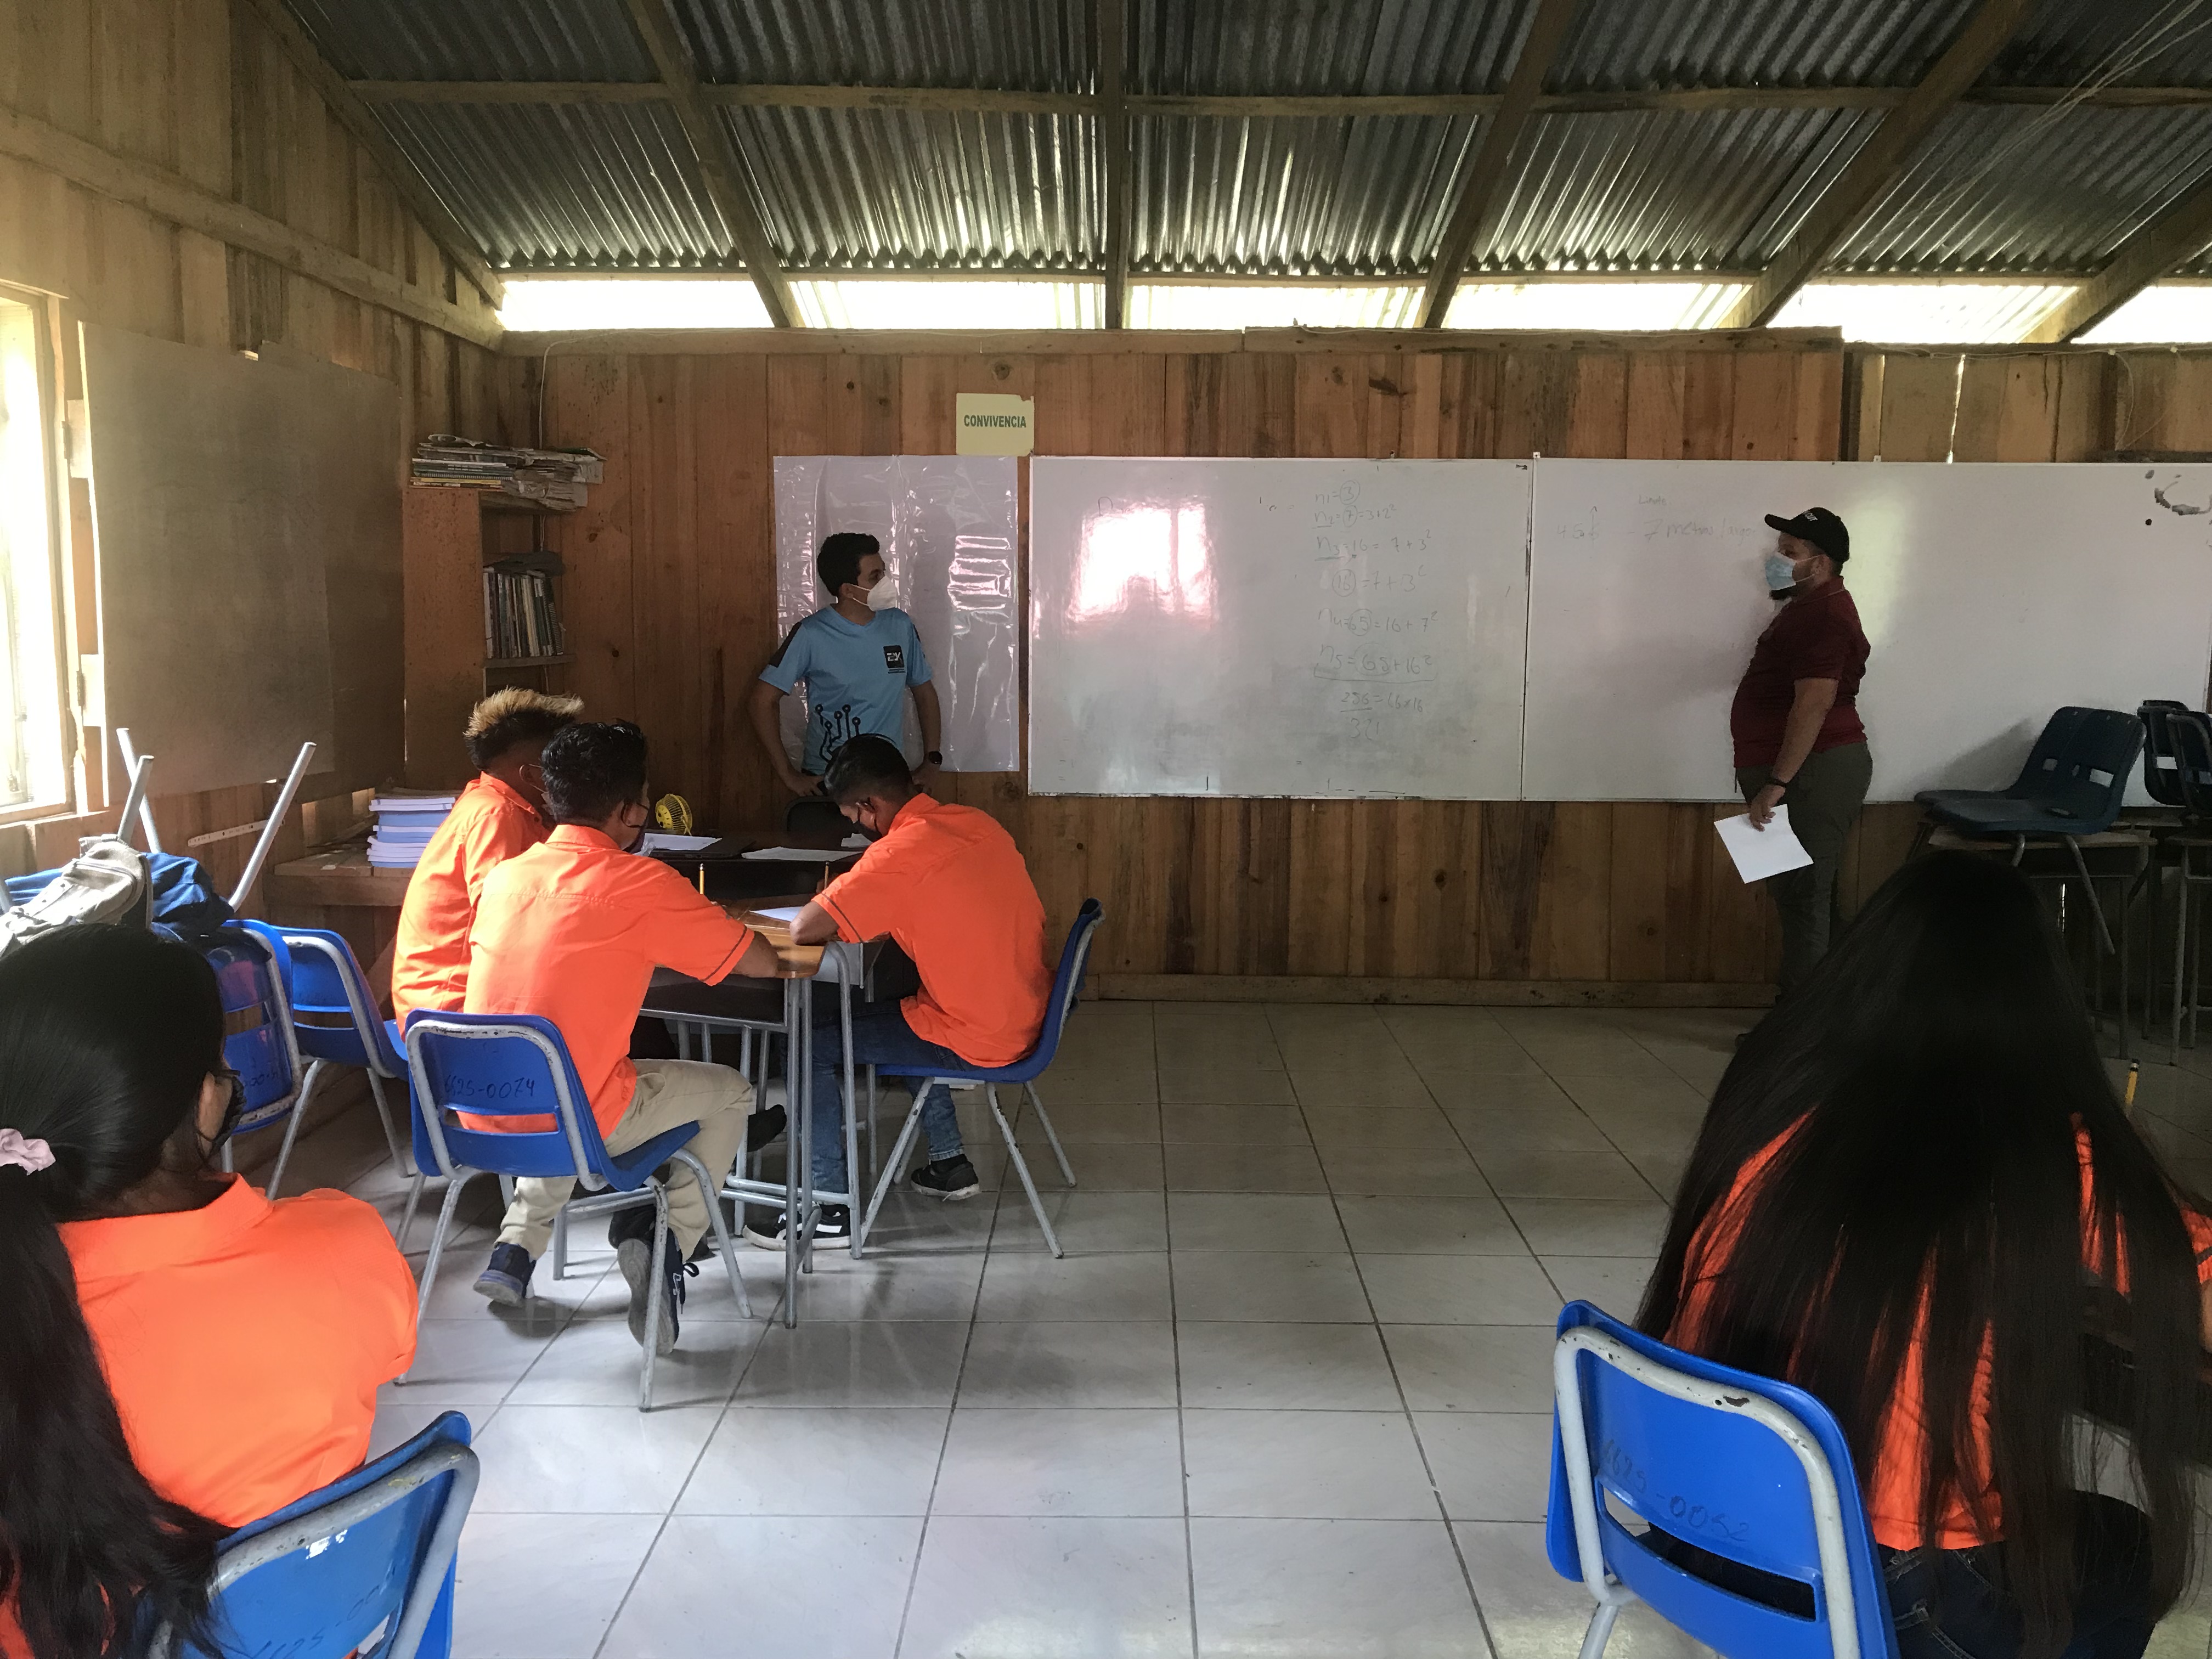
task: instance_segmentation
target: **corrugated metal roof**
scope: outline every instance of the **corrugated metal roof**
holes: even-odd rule
[[[653,80],[656,73],[621,0],[288,0],[333,67],[346,78],[377,80]]]
[[[1128,27],[1127,91],[1158,94],[1283,95],[1481,93],[1502,91],[1536,0],[1133,0]]]
[[[1070,92],[1089,89],[1093,54],[1088,0],[680,0],[674,9],[690,41],[702,79],[718,82],[971,88]]]
[[[1140,118],[1131,122],[1133,212],[1130,262],[1140,272],[1231,271],[1249,275],[1418,276],[1451,209],[1450,184],[1474,142],[1478,121],[1429,118]]]
[[[732,239],[698,180],[690,150],[672,111],[656,103],[566,106],[400,104],[380,106],[385,123],[495,264],[551,269],[709,266],[730,264]]]
[[[2117,85],[2212,85],[2212,6],[2204,0],[2035,0],[2027,20],[1998,55],[1984,81],[1990,85],[2075,86],[2094,78]]]
[[[1856,272],[1932,271],[2079,274],[2101,265],[2127,234],[2212,166],[2212,124],[2202,110],[2081,108],[2069,111],[2002,106],[1961,106],[1945,117],[1893,191],[1865,216],[1840,248],[1832,268]]]
[[[770,234],[790,263],[811,268],[905,269],[935,266],[988,270],[1094,264],[1103,237],[1088,118],[842,109],[742,108],[725,112],[765,202]]]
[[[1584,0],[1548,86],[1555,92],[1698,87],[1905,85],[1914,82],[1947,46],[1977,0]]]
[[[1711,270],[1756,267],[1786,238],[1826,182],[1855,152],[1877,118],[1864,112],[1820,110],[1559,115],[1535,117],[1515,154],[1513,178],[1494,234],[1474,252],[1473,270],[1500,273],[1571,270]]]

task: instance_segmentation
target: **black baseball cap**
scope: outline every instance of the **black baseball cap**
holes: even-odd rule
[[[1778,532],[1805,541],[1829,556],[1839,568],[1850,557],[1850,537],[1845,523],[1832,511],[1824,507],[1811,507],[1790,519],[1769,514],[1764,517],[1766,525]]]

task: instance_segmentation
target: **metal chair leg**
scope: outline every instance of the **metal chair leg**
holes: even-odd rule
[[[2190,886],[2188,851],[2184,848],[2179,867],[2176,909],[2172,1017],[2171,1022],[2169,1066],[2178,1066],[2185,984],[2185,968],[2189,935],[2188,921]]]
[[[643,1348],[639,1411],[650,1412],[665,1292],[657,1282],[666,1248],[668,1228],[665,1196],[657,1183],[649,1182],[654,1207],[654,1221],[648,1270],[648,1304]]]
[[[1062,1145],[1032,1082],[1024,1085],[1028,1103],[1045,1132],[1066,1185],[1073,1188],[1078,1183]]]
[[[2107,954],[2117,955],[2118,951],[2094,882],[2089,875],[2078,840],[2072,836],[2061,837],[2065,841],[2082,883],[2104,951]]]
[[[857,1237],[864,1240],[867,1232],[872,1230],[884,1201],[903,1165],[905,1158],[920,1128],[921,1094],[917,1094],[915,1103],[907,1116],[894,1144],[890,1161],[884,1166],[865,1215],[854,1230]]]
[[[289,1113],[279,1153],[265,1189],[265,1196],[271,1200],[277,1198],[279,1187],[300,1127],[320,1078],[329,1063],[319,1058],[311,1063]]]
[[[462,1193],[469,1181],[481,1170],[458,1171],[450,1178],[418,1291],[417,1327],[426,1313],[442,1256],[446,1237]],[[402,1384],[409,1380],[412,1370],[411,1363],[408,1371],[396,1380]]]
[[[396,1170],[404,1176],[412,1175],[413,1171],[399,1138],[383,1091],[383,1080],[372,1066],[365,1068],[371,1093]]]
[[[1617,1604],[1601,1601],[1595,1607],[1579,1651],[1578,1659],[1600,1659],[1605,1651],[1620,1609]]]
[[[1030,1204],[1041,1228],[1051,1255],[1057,1259],[1064,1254],[1042,1204],[1041,1199],[1028,1166],[1016,1142],[1012,1128],[998,1103],[994,1086],[986,1083],[984,1089],[986,1100],[1003,1136],[1012,1160],[1027,1195]]]
[[[405,1244],[426,1178],[426,1172],[417,1169],[410,1182],[400,1225],[396,1234],[395,1243],[404,1256]]]
[[[555,1214],[550,1254],[551,1275],[556,1281],[564,1279],[567,1255],[568,1209],[565,1205]]]
[[[721,1212],[718,1189],[710,1179],[702,1164],[687,1150],[679,1149],[674,1155],[674,1160],[688,1167],[698,1184],[709,1216],[710,1225],[728,1276],[741,1316],[750,1320],[754,1315]]]

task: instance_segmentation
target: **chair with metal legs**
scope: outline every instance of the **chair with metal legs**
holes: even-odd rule
[[[998,1101],[996,1085],[1018,1084],[1024,1091],[1029,1106],[1044,1131],[1067,1187],[1077,1184],[1066,1155],[1033,1082],[1051,1063],[1067,1017],[1078,999],[1092,939],[1104,913],[1097,899],[1085,900],[1065,945],[1038,1041],[1028,1056],[1009,1066],[915,1071],[892,1065],[879,1065],[877,1069],[883,1077],[904,1079],[912,1091],[913,1103],[883,1169],[866,1213],[854,1231],[856,1254],[873,1224],[891,1186],[896,1182],[920,1127],[922,1103],[933,1088],[939,1085],[980,1085],[1053,1257],[1064,1255],[1013,1131]]]
[[[2173,963],[2174,989],[2170,1031],[2170,1061],[2177,1064],[2185,1012],[2191,1045],[2196,1046],[2202,990],[2202,944],[2197,939],[2203,888],[2212,885],[2212,718],[2195,710],[2167,709],[2162,722],[2176,764],[2169,770],[2185,815],[2183,828],[2163,837],[2162,848],[2172,855],[2178,877]]]
[[[711,1177],[686,1145],[697,1133],[697,1123],[681,1125],[623,1153],[608,1150],[558,1029],[539,1016],[417,1012],[410,1017],[404,1041],[414,1085],[417,1174],[410,1188],[400,1233],[404,1240],[427,1175],[442,1176],[448,1182],[420,1286],[417,1319],[427,1309],[461,1192],[477,1175],[496,1174],[505,1191],[516,1177],[573,1177],[591,1194],[563,1206],[576,1215],[597,1215],[650,1200],[654,1212],[651,1260],[661,1261],[668,1225],[666,1195],[653,1173],[664,1163],[679,1164],[698,1184],[740,1314],[753,1316]],[[655,1294],[648,1304],[639,1409],[650,1410],[663,1297]],[[476,1119],[553,1118],[554,1128],[502,1130],[472,1127],[461,1115]]]
[[[332,932],[248,921],[244,923],[274,954],[289,1006],[294,1041],[309,1061],[266,1192],[275,1198],[298,1130],[320,1080],[333,1066],[359,1066],[366,1077],[396,1170],[403,1176],[413,1176],[384,1091],[386,1082],[407,1089],[406,1066],[378,1012],[358,962],[345,939]],[[345,1024],[316,1024],[316,1018]]]

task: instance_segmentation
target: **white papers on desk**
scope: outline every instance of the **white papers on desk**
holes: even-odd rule
[[[763,919],[784,924],[787,926],[794,922],[805,906],[793,906],[757,908],[749,913]]]
[[[1715,825],[1742,879],[1748,884],[1808,866],[1814,861],[1790,825],[1787,804],[1778,805],[1765,830],[1753,829],[1748,813],[1719,820]]]
[[[750,860],[824,864],[842,860],[849,855],[844,851],[782,847],[769,847],[744,851],[740,856]]]
[[[717,837],[648,832],[643,836],[641,851],[646,854],[698,852],[713,844]]]

